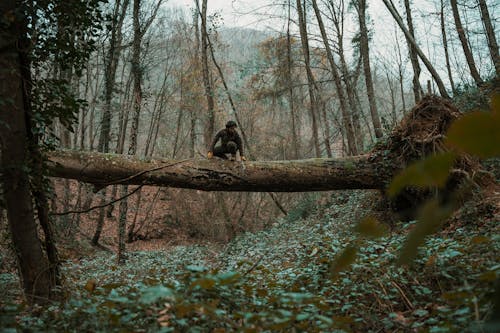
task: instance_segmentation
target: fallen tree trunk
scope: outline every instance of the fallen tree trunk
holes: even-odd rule
[[[448,100],[434,96],[425,96],[402,120],[387,139],[381,142],[367,155],[333,159],[309,159],[305,160],[232,162],[218,159],[206,160],[187,159],[179,161],[156,159],[142,160],[136,157],[130,156],[78,151],[55,151],[48,155],[49,176],[74,179],[94,184],[98,189],[113,184],[146,185],[164,186],[212,191],[290,192],[335,190],[346,189],[384,189],[395,173],[405,167],[408,163],[448,149],[442,141],[450,124],[461,114]],[[462,158],[456,161],[456,168],[466,171],[474,170],[474,162],[468,159]],[[409,195],[410,204],[414,201],[415,195]]]
[[[258,161],[234,162],[217,159],[207,160],[190,159],[178,161],[162,159],[140,159],[136,157],[92,152],[63,150],[49,153],[49,176],[74,179],[102,187],[113,184],[146,185],[164,186],[212,191],[294,192],[307,191],[319,191],[345,189],[382,189],[393,174],[388,162],[370,160],[368,155],[335,159],[315,159],[284,161]]]

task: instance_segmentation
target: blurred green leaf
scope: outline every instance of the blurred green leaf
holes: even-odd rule
[[[221,285],[230,284],[238,280],[241,275],[240,273],[232,271],[228,271],[230,272],[221,273],[216,276],[219,280]]]
[[[354,246],[350,245],[344,249],[342,253],[338,256],[330,268],[330,272],[332,276],[333,277],[337,275],[339,273],[348,269],[355,260],[356,258],[358,249]]]
[[[400,174],[395,177],[389,186],[388,191],[389,196],[393,197],[399,193],[403,188],[408,186],[431,187],[443,187],[445,184],[452,166],[456,157],[454,153],[447,152],[431,156],[423,160],[415,162],[402,171]]]
[[[446,143],[450,146],[454,147],[466,153],[477,156],[481,158],[487,158],[500,156],[500,115],[491,113],[478,111],[471,113],[465,115],[453,123],[448,131]]]
[[[150,304],[154,303],[160,299],[165,298],[170,298],[170,299],[174,298],[174,294],[172,290],[171,289],[161,285],[157,285],[159,286],[155,286],[147,288],[143,293],[143,294],[140,299],[140,302],[146,304]]]
[[[192,265],[188,265],[187,267],[186,265],[186,269],[192,272],[203,272],[208,270],[207,267],[203,266]]]
[[[410,264],[417,254],[418,247],[422,245],[426,237],[431,234],[435,233],[445,220],[450,216],[453,211],[453,207],[450,205],[441,205],[437,199],[431,199],[422,206],[419,211],[417,220],[418,220],[413,229],[408,236],[398,259],[398,264]]]
[[[365,237],[372,238],[378,238],[383,236],[387,234],[387,227],[379,222],[377,219],[372,216],[367,216],[360,221],[355,228],[355,231]]]
[[[208,277],[205,277],[197,279],[190,284],[190,288],[194,288],[194,287],[198,286],[203,289],[210,289],[214,287],[216,283],[217,282],[213,279]]]

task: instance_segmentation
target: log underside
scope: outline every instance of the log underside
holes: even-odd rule
[[[150,159],[146,160],[130,156],[66,150],[50,152],[48,166],[50,176],[73,179],[93,184],[98,188],[114,184],[143,185],[152,185],[194,189],[208,191],[292,192],[337,190],[342,189],[383,189],[393,174],[387,163],[370,160],[368,155],[336,159],[315,159],[280,161],[259,161],[233,162],[215,158],[211,160],[191,159],[177,161],[164,159]]]

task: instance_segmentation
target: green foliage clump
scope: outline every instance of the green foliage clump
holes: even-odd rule
[[[486,80],[480,88],[474,84],[463,84],[456,87],[454,93],[453,99],[453,103],[463,112],[467,112],[479,110],[488,110],[490,97],[494,91],[495,87],[498,87],[498,79],[493,76]]]
[[[67,299],[37,313],[29,312],[14,304],[4,304],[1,318],[3,327],[40,331],[147,332],[224,332],[297,331],[320,332],[331,331],[346,332],[367,331],[422,330],[434,332],[471,330],[481,325],[491,310],[494,281],[500,273],[497,257],[500,249],[500,238],[494,235],[493,221],[483,223],[480,229],[474,224],[458,226],[444,234],[430,234],[420,248],[412,266],[395,266],[407,236],[419,223],[412,222],[381,232],[380,225],[370,218],[358,224],[359,217],[369,213],[361,203],[370,199],[369,193],[361,191],[343,191],[332,194],[328,202],[304,219],[279,221],[269,230],[242,235],[222,249],[201,246],[177,247],[167,251],[131,253],[126,265],[117,267],[114,256],[99,256],[74,263],[69,261],[64,264]],[[357,248],[345,269],[338,269],[336,260],[346,247]],[[21,322],[12,318],[22,312]]]

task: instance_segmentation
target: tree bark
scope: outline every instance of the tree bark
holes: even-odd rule
[[[353,125],[348,112],[347,108],[347,104],[342,85],[340,76],[338,72],[328,40],[321,15],[316,0],[313,0],[312,2],[315,13],[319,26],[326,52],[327,57],[330,64],[331,69],[339,100],[343,123],[345,129],[347,140],[348,151],[350,155],[357,155],[358,150],[357,149]]]
[[[443,45],[445,56],[446,66],[448,75],[453,93],[456,91],[454,82],[451,70],[450,58],[449,57],[446,29],[444,11],[444,0],[441,0],[440,17],[441,29]]]
[[[318,126],[317,121],[318,111],[318,102],[319,94],[316,89],[315,82],[312,72],[310,62],[309,42],[308,40],[306,22],[305,11],[304,13],[305,6],[302,5],[301,0],[296,1],[298,16],[298,21],[302,47],[304,58],[305,66],[308,82],[308,88],[310,104],[310,110],[312,125],[312,130],[313,140],[315,151],[316,157],[320,157],[321,155],[319,143]]]
[[[355,98],[355,89],[357,78],[354,78],[349,71],[345,55],[343,40],[344,42],[344,25],[345,17],[344,0],[339,0],[337,5],[330,1],[330,10],[332,15],[332,19],[337,37],[337,43],[336,48],[340,63],[341,78],[344,82],[346,95],[350,110],[351,119],[353,127],[356,145],[358,152],[362,150],[364,145],[360,119],[361,113]]]
[[[382,128],[376,102],[370,65],[368,31],[366,23],[366,0],[358,0],[358,11],[360,30],[360,52],[363,62],[363,67],[370,111],[375,134],[376,138],[381,138],[383,135]]]
[[[491,58],[495,68],[496,76],[500,78],[500,59],[499,50],[496,38],[495,31],[491,22],[491,18],[490,17],[488,8],[485,0],[478,0],[480,8],[482,21],[484,25],[486,34]]]
[[[413,89],[415,101],[415,104],[419,102],[421,98],[421,88],[419,80],[420,75],[421,71],[420,65],[418,61],[418,57],[416,48],[414,43],[411,42],[409,37],[407,37],[407,41],[409,52],[409,54],[414,74],[412,82],[413,82]],[[409,35],[410,35],[413,40],[415,40],[415,36],[412,17],[411,14],[411,9],[409,0],[404,0],[405,9]]]
[[[265,161],[233,162],[216,159],[208,160],[197,160],[189,159],[177,161],[164,159],[142,159],[132,156],[128,156],[67,150],[69,151],[56,151],[49,154],[49,176],[75,179],[93,184],[98,187],[114,184],[141,185],[152,185],[194,189],[209,191],[295,192],[306,191],[318,191],[342,189],[382,189],[391,178],[397,168],[389,162],[375,162],[367,155],[337,159],[317,159],[282,161]]]
[[[105,61],[106,67],[104,81],[104,108],[101,121],[101,131],[99,137],[98,150],[102,152],[109,152],[109,146],[111,126],[112,111],[111,105],[115,83],[115,77],[121,51],[122,33],[122,28],[129,2],[129,0],[124,0],[123,4],[118,0],[115,4],[111,29],[111,35],[109,47]]]
[[[0,106],[0,136],[2,180],[8,218],[13,244],[17,258],[21,280],[25,295],[30,302],[46,302],[50,297],[54,282],[51,282],[49,264],[42,250],[38,235],[32,203],[32,194],[30,188],[28,172],[28,149],[26,109],[27,98],[26,89],[27,83],[22,73],[22,68],[29,68],[29,64],[23,63],[20,52],[27,49],[27,45],[22,41],[25,35],[27,21],[22,17],[23,10],[18,8],[18,1],[7,0],[0,3],[0,12],[5,13],[4,17],[12,17],[12,21],[4,20],[4,27],[0,33],[0,48],[2,52],[0,59],[0,98],[3,102]]]
[[[472,77],[477,85],[481,85],[483,82],[477,69],[473,56],[472,51],[470,50],[466,35],[462,25],[458,8],[457,4],[457,0],[450,0],[451,5],[454,19],[456,28],[468,66]]]
[[[207,113],[208,121],[205,128],[205,144],[207,148],[210,144],[215,130],[215,105],[213,93],[213,89],[210,82],[210,76],[208,62],[208,47],[207,14],[207,0],[202,0],[202,8],[200,13],[199,4],[197,0],[196,1],[197,10],[200,14],[201,20],[201,53],[202,67],[203,81],[205,89],[205,93],[207,100]]]
[[[295,159],[299,158],[300,154],[300,142],[299,137],[297,133],[297,119],[295,103],[295,97],[292,85],[293,80],[292,69],[293,65],[292,58],[292,41],[290,32],[291,12],[291,0],[288,0],[287,23],[287,63],[286,78],[288,81],[288,95],[291,118],[292,141],[294,154]]]

